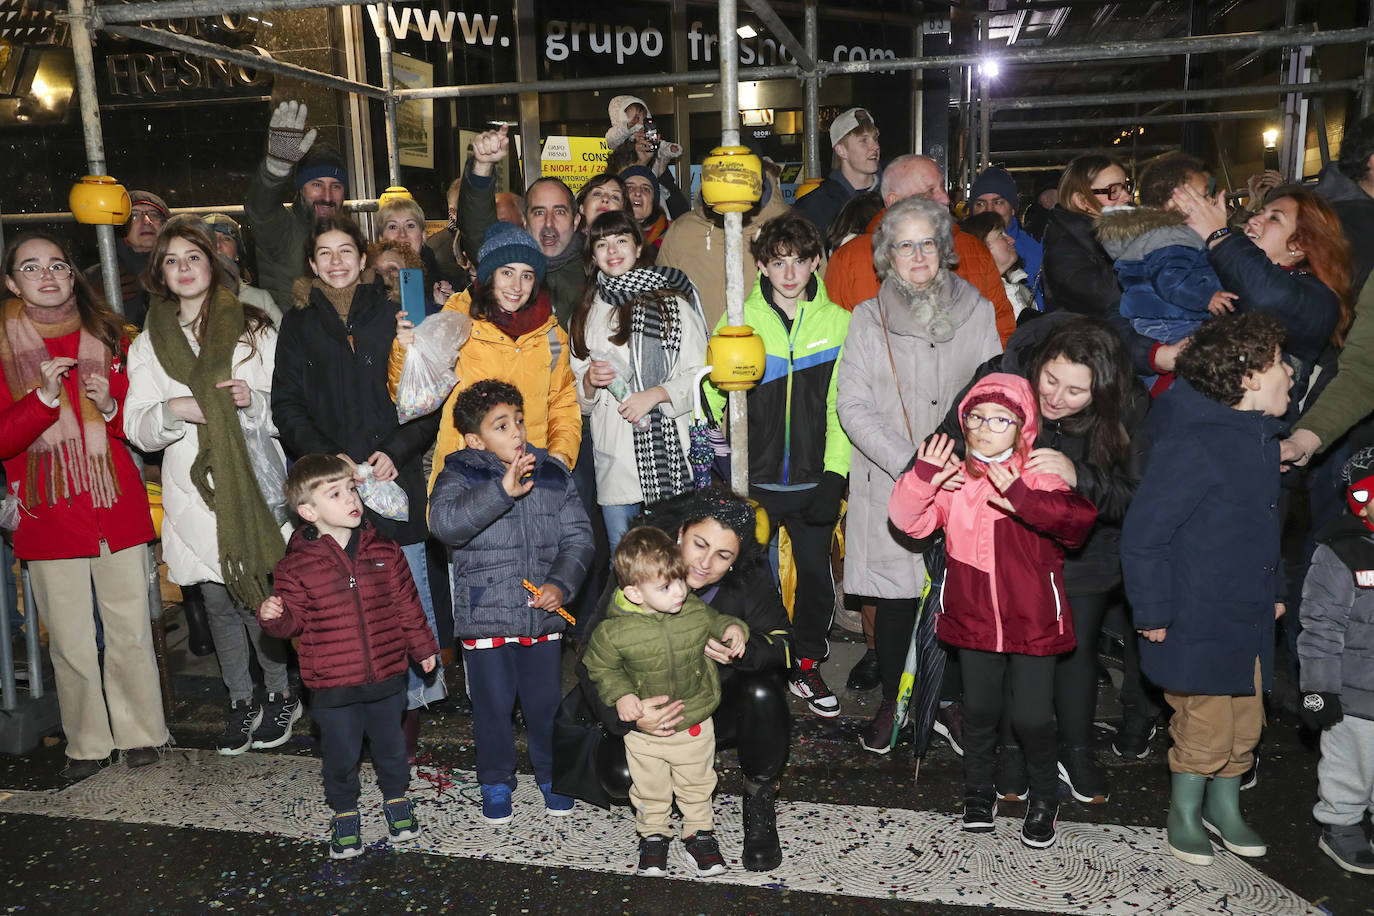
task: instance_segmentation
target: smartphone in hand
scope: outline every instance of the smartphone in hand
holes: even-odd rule
[[[423,275],[421,269],[407,268],[399,270],[401,297],[401,302],[409,320],[417,326],[426,318],[426,298]]]

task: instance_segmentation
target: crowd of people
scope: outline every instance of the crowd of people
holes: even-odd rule
[[[1112,792],[1092,742],[1107,617],[1124,612],[1122,710],[1112,752],[1142,759],[1168,713],[1169,850],[1195,866],[1212,863],[1212,837],[1242,857],[1267,850],[1241,813],[1277,657],[1294,667],[1304,724],[1322,732],[1318,846],[1346,870],[1374,874],[1374,852],[1362,830],[1373,781],[1374,449],[1366,448],[1374,402],[1374,293],[1359,227],[1374,216],[1374,118],[1348,129],[1338,161],[1315,189],[1257,176],[1233,209],[1201,160],[1177,150],[1148,162],[1134,183],[1117,160],[1081,155],[1025,206],[1012,173],[988,167],[955,208],[939,163],[915,152],[881,160],[878,127],[862,107],[842,112],[829,127],[835,170],[790,209],[767,166],[761,199],[744,215],[745,318],[766,349],[764,378],[746,394],[749,493],[736,495],[709,481],[721,457],[699,440],[725,416],[726,394],[704,379],[708,335],[726,322],[724,219],[681,193],[670,167],[682,149],[661,135],[641,98],[611,100],[608,168],[575,193],[555,177],[499,194],[494,173],[510,154],[506,127],[479,134],[448,196],[448,226],[429,237],[415,200],[388,198],[370,240],[342,205],[350,182],[343,156],[317,139],[304,104],[286,102],[272,112],[264,158],[246,193],[247,234],[230,216],[173,216],[160,195],[136,190],[118,256],[124,313],[112,311],[59,237],[29,232],[5,248],[0,453],[17,516],[12,549],[28,566],[55,669],[70,777],[94,774],[118,751],[130,768],[155,764],[168,743],[147,606],[152,544],[217,658],[227,694],[221,755],[285,744],[306,710],[319,731],[332,858],[362,852],[358,762],[367,737],[392,841],[414,839],[422,827],[407,793],[424,707],[442,702],[472,711],[482,818],[496,826],[514,819],[516,706],[547,815],[627,797],[635,812],[640,875],[666,874],[676,803],[683,845],[701,876],[727,867],[711,828],[716,749],[734,745],[743,777],[744,868],[764,872],[782,861],[774,811],[791,744],[790,692],[822,719],[842,712],[825,668],[837,602],[859,612],[868,649],[845,680],[850,690],[882,692],[859,746],[886,755],[917,725],[943,735],[964,758],[963,830],[991,832],[999,805],[1025,801],[1021,840],[1034,849],[1054,844],[1061,797],[1108,805]],[[421,417],[398,416],[398,391],[432,316],[450,316],[469,330],[451,362],[452,389]],[[899,693],[911,645],[925,632],[937,641],[945,675],[909,704]],[[400,303],[403,271],[419,273],[423,316]],[[160,481],[164,519],[155,537],[144,478]],[[596,747],[579,759],[564,750],[577,727]],[[564,693],[563,653],[576,654],[577,684]],[[837,530],[843,533],[842,591],[831,569]],[[780,588],[784,532],[796,587]],[[1306,536],[1280,540],[1287,521]]]

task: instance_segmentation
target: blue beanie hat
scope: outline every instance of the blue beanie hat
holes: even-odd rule
[[[1000,167],[989,167],[976,177],[970,192],[970,201],[986,194],[995,194],[1001,197],[1015,208],[1017,203],[1018,195],[1016,183],[1008,171]]]
[[[536,287],[543,282],[546,266],[546,258],[539,245],[530,234],[520,227],[510,223],[496,222],[487,228],[478,256],[477,282],[482,285],[486,284],[496,269],[507,264],[518,263],[527,264],[534,269]]]
[[[348,179],[345,160],[339,151],[328,144],[315,143],[296,166],[295,183],[298,190],[311,180],[326,178],[338,179],[347,189]]]

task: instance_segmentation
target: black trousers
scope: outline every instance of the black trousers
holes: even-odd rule
[[[874,647],[878,658],[883,700],[895,700],[913,631],[919,598],[904,599],[877,599],[874,629]]]
[[[797,576],[792,624],[794,656],[799,659],[825,660],[829,653],[827,637],[832,623],[834,611],[834,585],[831,571],[830,554],[834,524],[814,525],[806,522],[801,515],[802,509],[815,498],[812,489],[792,491],[775,491],[753,488],[750,493],[767,511],[772,522],[787,529],[791,541]]]
[[[310,714],[320,729],[325,795],[330,808],[337,813],[356,809],[360,792],[359,767],[364,735],[368,741],[378,784],[384,799],[405,796],[410,780],[410,771],[401,719],[406,707],[406,693],[402,690],[392,696],[371,702],[332,707],[313,707]]]
[[[1077,644],[1074,650],[1058,657],[1055,675],[1055,710],[1057,715],[1059,740],[1065,747],[1090,747],[1092,743],[1092,725],[1097,703],[1097,651],[1102,622],[1110,603],[1111,592],[1084,596],[1071,596],[1070,601]]]
[[[1032,796],[1051,799],[1057,791],[1057,742],[1053,703],[1057,656],[1034,656],[998,653],[960,648],[958,652],[963,682],[964,721],[964,757],[965,785],[968,790],[987,791],[993,788],[1000,719],[1008,712],[1014,733],[1024,752]]]
[[[747,781],[758,783],[777,779],[785,766],[790,749],[790,732],[791,718],[782,671],[760,672],[736,672],[722,680],[722,701],[712,716],[718,749],[735,745],[743,775]],[[631,781],[625,758],[623,737],[608,735],[602,742],[598,758],[598,770],[603,786],[614,799],[627,799]]]

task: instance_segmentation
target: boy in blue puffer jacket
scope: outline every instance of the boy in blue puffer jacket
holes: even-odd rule
[[[454,421],[467,447],[450,454],[431,494],[429,523],[432,535],[451,547],[454,637],[461,642],[473,715],[483,819],[494,825],[512,820],[511,792],[515,787],[515,752],[511,718],[517,697],[524,715],[531,762],[550,817],[570,814],[574,799],[553,792],[553,720],[561,698],[561,638],[566,622],[560,612],[583,582],[594,552],[590,525],[568,469],[542,449],[527,444],[521,393],[514,385],[491,379],[478,382],[460,394],[454,405]],[[533,599],[524,582],[540,583]]]
[[[1322,530],[1303,589],[1300,632],[1297,643],[1303,699],[1300,715],[1305,725],[1321,734],[1321,760],[1317,768],[1319,801],[1312,812],[1322,827],[1318,848],[1348,872],[1374,875],[1374,853],[1365,837],[1363,821],[1374,793],[1374,534],[1374,448],[1366,448],[1353,455],[1343,470],[1347,499],[1353,515],[1344,515]]]

